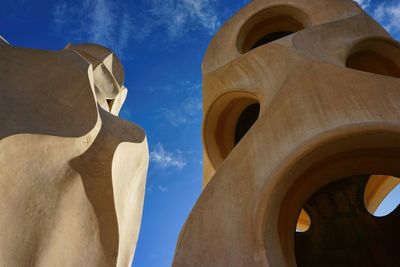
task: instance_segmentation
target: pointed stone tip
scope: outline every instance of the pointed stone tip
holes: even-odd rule
[[[91,43],[73,44],[69,43],[65,49],[69,49],[77,51],[84,57],[90,61],[90,62],[96,66],[100,63],[103,63],[113,75],[119,85],[122,86],[124,81],[124,76],[125,76],[123,67],[121,62],[117,55],[110,49],[101,45]]]

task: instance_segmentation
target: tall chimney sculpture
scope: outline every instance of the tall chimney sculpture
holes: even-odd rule
[[[104,47],[93,44],[69,45],[62,51],[48,51],[13,47],[0,37],[0,108],[0,219],[0,266],[130,266],[135,248],[141,221],[145,184],[148,162],[148,148],[145,133],[140,127],[117,117],[127,94],[127,89],[123,86],[124,72],[120,61],[112,51]]]
[[[173,266],[244,266],[400,266],[400,255],[397,250],[400,237],[400,207],[386,217],[377,218],[373,214],[380,202],[399,183],[400,171],[400,46],[383,28],[351,0],[254,0],[227,22],[211,41],[203,62],[203,98],[204,190],[182,229],[177,245]]]

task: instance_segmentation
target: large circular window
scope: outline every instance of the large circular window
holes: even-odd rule
[[[312,226],[307,232],[295,232],[295,246],[296,262],[299,267],[304,266],[400,266],[400,257],[397,250],[400,234],[399,226],[400,220],[400,210],[396,209],[399,203],[399,197],[391,199],[394,204],[391,213],[383,217],[377,217],[369,212],[365,200],[369,199],[368,205],[379,206],[394,186],[400,182],[398,178],[387,176],[374,176],[367,175],[341,179],[323,187],[313,194],[304,205],[312,220]]]
[[[258,13],[251,17],[243,26],[239,34],[237,46],[240,53],[244,53],[263,45],[274,41],[301,30],[308,26],[310,24],[306,15],[303,11],[289,6],[277,6],[275,7],[269,8]]]
[[[207,152],[212,163],[215,167],[219,165],[233,149],[242,139],[250,129],[259,117],[260,109],[260,105],[257,99],[252,94],[237,92],[233,92],[220,97],[212,106],[207,114],[204,127],[204,139]]]
[[[400,47],[394,41],[379,39],[369,39],[361,42],[354,47],[351,52],[347,59],[346,66],[353,69],[366,72],[393,77],[400,78]]]

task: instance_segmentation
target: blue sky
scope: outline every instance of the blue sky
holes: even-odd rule
[[[178,234],[184,222],[200,193],[202,188],[201,116],[201,62],[207,46],[213,35],[223,23],[248,1],[244,0],[137,0],[130,1],[118,0],[55,0],[51,1],[35,0],[1,0],[0,19],[0,35],[4,36],[10,43],[16,46],[56,50],[61,49],[68,43],[93,42],[105,45],[116,51],[124,64],[126,76],[125,85],[130,91],[120,116],[142,126],[147,132],[151,159],[148,176],[142,226],[133,266],[137,267],[170,266]],[[399,40],[400,34],[400,2],[396,0],[379,1],[359,0],[359,2],[371,15],[377,19]]]

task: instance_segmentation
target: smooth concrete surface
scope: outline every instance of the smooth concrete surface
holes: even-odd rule
[[[94,44],[69,45],[62,51],[49,51],[12,47],[1,37],[0,42],[0,108],[0,211],[0,266],[130,266],[136,245],[141,221],[149,154],[145,133],[140,127],[116,117],[128,92],[123,85],[123,69],[121,63],[111,50]]]

